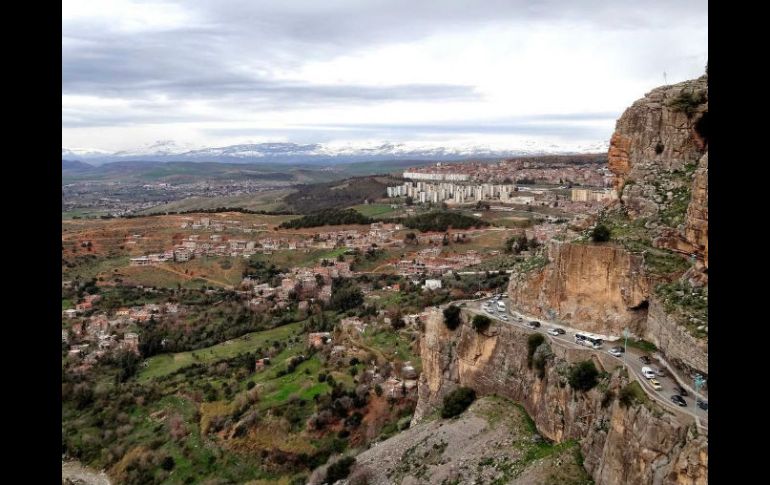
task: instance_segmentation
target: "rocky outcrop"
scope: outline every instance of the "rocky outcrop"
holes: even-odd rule
[[[427,320],[421,343],[423,370],[419,384],[419,400],[413,422],[418,423],[440,405],[444,395],[458,386],[470,386],[480,395],[499,395],[521,403],[534,420],[539,432],[550,439],[560,442],[570,439],[579,439],[585,467],[598,485],[623,483],[644,484],[707,484],[707,437],[697,433],[695,426],[686,415],[674,414],[655,405],[634,404],[626,409],[616,399],[601,405],[606,392],[598,387],[584,393],[573,391],[566,382],[570,364],[593,357],[598,367],[612,373],[603,385],[616,393],[626,382],[610,360],[600,360],[588,351],[551,344],[553,356],[547,361],[543,378],[538,378],[535,371],[527,366],[527,332],[513,326],[495,324],[483,335],[464,324],[454,331],[446,329],[440,312],[435,312]]]
[[[642,256],[631,254],[623,249],[607,245],[579,244],[554,241],[549,242],[547,249],[549,264],[526,273],[513,274],[508,290],[513,305],[527,313],[551,320],[562,321],[574,327],[598,333],[620,335],[625,327],[639,333],[646,316],[646,303],[649,292],[649,284],[644,271]]]
[[[682,184],[689,185],[690,180],[672,181],[661,195],[661,188],[655,184],[661,182],[661,175],[684,171],[687,166],[697,164],[704,152],[704,141],[695,130],[696,123],[703,113],[708,111],[707,76],[698,79],[654,89],[629,107],[616,123],[616,129],[611,139],[608,157],[608,165],[615,177],[613,184],[633,217],[651,217],[656,215],[665,201],[666,194]]]
[[[648,321],[648,307],[656,285],[681,278],[693,286],[708,286],[708,142],[707,135],[708,93],[707,76],[655,89],[631,105],[618,120],[609,148],[608,162],[620,200],[601,217],[617,222],[613,230],[634,226],[633,243],[595,244],[588,242],[551,242],[544,253],[548,260],[546,265],[512,274],[508,292],[513,306],[527,313],[599,334],[619,335],[625,327],[640,337],[652,339],[665,355],[707,373],[707,340],[689,341],[681,322],[664,313],[659,304],[654,319]],[[693,263],[689,270],[666,259],[672,252],[688,255]]]
[[[665,349],[665,354],[668,360],[677,367],[683,367],[708,375],[708,345],[707,340],[696,338],[688,331],[686,327],[678,323],[675,317],[666,313],[663,304],[654,296],[650,301],[647,321],[642,335],[644,339],[654,343],[658,348]]]
[[[694,252],[702,255],[705,267],[708,268],[708,151],[701,158],[699,162],[693,178],[690,203],[686,214],[684,232],[684,237],[693,247]]]

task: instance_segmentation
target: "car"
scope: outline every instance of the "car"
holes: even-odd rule
[[[688,392],[681,386],[679,385],[675,385],[674,388],[677,393],[678,394],[682,396],[688,396]]]
[[[684,407],[688,406],[685,400],[681,395],[676,395],[676,394],[671,396],[671,401],[678,405],[679,406]]]
[[[539,328],[540,326],[540,322],[536,321],[533,320],[533,321],[528,322],[527,326],[528,326],[531,328]]]
[[[656,377],[654,373],[651,368],[644,366],[646,367],[642,367],[641,371],[644,377],[648,379],[652,379]]]
[[[650,384],[653,388],[654,389],[658,391],[662,390],[662,385],[655,379],[650,379],[649,382]]]
[[[667,370],[663,367],[658,367],[653,371],[660,377],[666,377],[669,375],[668,374]]]
[[[565,334],[567,332],[563,329],[559,328],[552,328],[548,330],[548,334],[556,336]]]
[[[612,348],[608,350],[609,351],[607,352],[616,357],[622,357],[623,353],[616,348]]]
[[[649,365],[651,362],[651,360],[649,356],[643,355],[644,356],[640,356],[639,360],[640,360],[642,364]]]
[[[504,321],[508,321],[509,319],[506,315],[502,315],[501,314],[500,319]]]
[[[461,307],[465,307],[466,306],[466,302],[461,302],[459,306]]]
[[[701,409],[705,411],[709,410],[708,409],[708,402],[703,400],[699,398],[696,401],[696,405]]]

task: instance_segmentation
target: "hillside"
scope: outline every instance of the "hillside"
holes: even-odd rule
[[[501,483],[512,484],[557,483],[563,485],[590,484],[590,478],[581,465],[582,457],[575,441],[557,445],[549,443],[538,434],[526,412],[507,399],[486,397],[477,401],[457,418],[424,421],[373,447],[357,456],[353,476],[369,476],[369,485],[387,485],[397,483],[445,484],[450,483]]]

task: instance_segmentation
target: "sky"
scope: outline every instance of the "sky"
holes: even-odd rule
[[[564,146],[607,142],[622,111],[652,88],[702,76],[707,62],[707,0],[650,1],[498,0],[242,0],[199,1],[63,0],[62,5],[62,144],[71,149],[132,150],[166,139],[186,148],[267,142],[323,143],[332,146],[389,142],[449,146],[465,143],[509,150],[532,140]]]

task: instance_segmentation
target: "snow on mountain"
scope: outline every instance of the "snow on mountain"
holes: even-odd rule
[[[118,161],[192,161],[244,163],[249,162],[294,163],[347,163],[361,161],[373,161],[401,159],[443,160],[475,158],[500,158],[514,156],[546,154],[590,153],[606,152],[609,145],[608,141],[570,146],[531,140],[521,141],[515,148],[458,142],[453,144],[418,142],[405,142],[399,143],[378,141],[354,143],[303,144],[285,142],[241,144],[217,147],[194,148],[189,145],[182,145],[170,140],[162,140],[134,150],[124,150],[112,153],[96,149],[72,149],[62,148],[62,159],[80,160],[96,163],[106,163]]]

